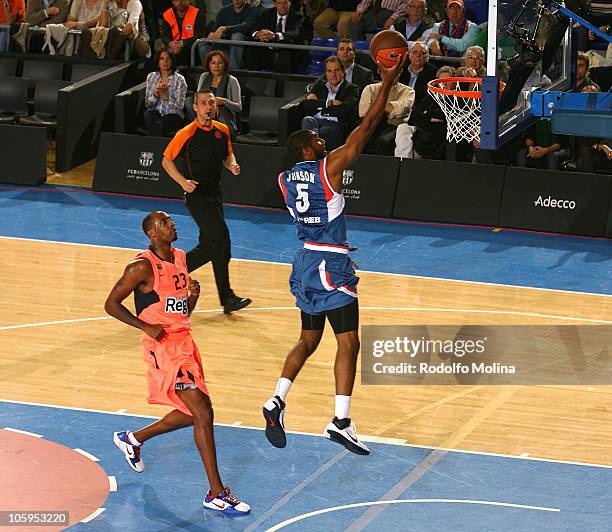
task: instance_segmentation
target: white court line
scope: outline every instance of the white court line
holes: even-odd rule
[[[22,430],[9,427],[4,427],[4,431],[5,430],[26,435],[38,438],[43,438],[43,436],[39,434],[34,433]]]
[[[70,407],[52,404],[0,399],[0,403],[6,403],[45,407],[68,410],[124,416],[145,419],[162,419],[158,416],[154,416],[131,413],[119,413],[115,411],[109,411],[76,407]],[[455,453],[468,454],[497,457],[515,459],[524,459],[519,456],[513,455],[480,451],[445,448],[405,443],[401,444],[396,442],[387,442],[387,444],[394,445],[400,445],[413,448],[446,451]],[[539,462],[553,463],[609,469],[612,469],[612,465],[550,459],[530,456],[525,460],[531,460]],[[266,430],[262,427],[257,427],[244,425],[236,426],[229,424],[215,422],[215,426],[261,431]],[[321,433],[315,433],[286,430],[285,433],[315,437],[321,437]],[[362,438],[365,436],[360,434]]]
[[[361,311],[389,311],[453,313],[488,314],[508,315],[534,317],[602,324],[612,324],[612,321],[578,317],[534,313],[518,311],[487,309],[460,309],[438,308],[416,307],[382,307],[370,306],[368,307],[361,307]],[[101,320],[110,320],[114,318],[108,316],[99,316],[101,317],[80,318],[42,322],[5,326],[0,326],[0,331],[27,328],[86,322]],[[289,307],[246,307],[239,312],[278,311],[294,311],[299,310],[294,306]],[[214,313],[220,313],[222,309],[211,309],[195,310],[193,314],[201,313],[205,314]]]
[[[591,296],[612,298],[612,294],[607,294],[567,290],[535,287],[478,281],[454,279],[448,278],[386,272],[363,270],[358,270],[359,272],[417,279],[434,280],[490,286],[498,286],[512,288],[517,288],[550,292],[566,293]],[[7,239],[38,242],[56,244],[72,245],[84,247],[92,247],[106,249],[133,251],[143,251],[140,249],[112,246],[66,242],[50,240],[5,236],[0,236],[0,239]],[[287,267],[291,267],[290,263],[252,259],[231,258],[234,261],[279,265]]]
[[[119,414],[123,414],[127,412],[127,409],[123,408],[121,409],[119,409],[115,412]]]
[[[522,458],[527,458],[529,457],[529,453],[525,452],[523,453],[521,453],[519,457]]]
[[[360,439],[363,441],[378,443],[394,445],[404,445],[407,441],[404,439],[392,438],[388,437],[374,436],[364,436],[360,435]]]
[[[91,460],[95,462],[99,462],[100,461],[98,458],[84,450],[79,448],[74,448],[73,450],[86,457]]]
[[[100,507],[87,517],[81,520],[80,522],[83,523],[87,523],[91,521],[101,514],[101,513],[105,511],[106,507]]]
[[[114,476],[108,476],[109,484],[109,491],[112,492],[116,492],[118,487],[117,484],[116,477]]]
[[[439,503],[484,505],[515,508],[548,512],[559,512],[562,510],[558,508],[545,507],[492,501],[451,499],[395,499],[397,500],[376,501],[348,504],[319,510],[299,515],[284,521],[266,530],[266,532],[274,532],[296,522],[318,515],[336,511],[367,506],[397,504]]]

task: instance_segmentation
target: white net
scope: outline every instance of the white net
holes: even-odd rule
[[[447,122],[447,140],[452,142],[480,140],[481,110],[481,80],[476,78],[448,78],[430,81],[428,91],[443,111]]]

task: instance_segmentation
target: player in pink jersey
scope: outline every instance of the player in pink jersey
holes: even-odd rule
[[[148,402],[173,406],[173,410],[161,419],[146,427],[134,432],[127,431],[114,433],[114,443],[123,453],[130,467],[139,473],[145,470],[141,455],[141,445],[154,436],[193,425],[196,445],[202,459],[211,488],[203,502],[204,507],[228,514],[244,514],[250,511],[250,506],[232,496],[228,487],[224,487],[218,471],[213,429],[213,410],[205,382],[199,351],[190,333],[191,327],[190,316],[197,302],[200,290],[199,283],[189,277],[184,252],[170,245],[178,238],[174,223],[167,213],[155,210],[143,220],[143,230],[150,240],[150,247],[128,264],[122,276],[112,289],[105,303],[106,312],[117,319],[143,331],[142,341],[147,368]],[[123,301],[134,292],[136,316],[124,306]]]

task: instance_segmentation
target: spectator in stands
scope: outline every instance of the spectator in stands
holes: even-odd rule
[[[73,29],[83,29],[95,27],[98,23],[99,17],[103,8],[105,7],[106,1],[104,0],[73,0],[71,6],[69,14],[64,25],[68,30]]]
[[[417,41],[412,44],[409,51],[409,63],[404,69],[399,79],[400,83],[407,85],[414,89],[415,93],[414,105],[416,106],[427,94],[427,83],[436,78],[436,68],[429,63],[429,52],[425,43]]]
[[[415,91],[407,85],[400,83],[398,74],[391,89],[385,108],[385,119],[380,122],[366,145],[364,153],[373,153],[379,155],[388,155],[393,156],[395,147],[395,138],[398,125],[408,122],[414,102]],[[358,111],[360,119],[364,117],[381,88],[383,82],[377,82],[366,86],[360,98]]]
[[[517,53],[515,40],[507,34],[505,30],[507,26],[506,16],[504,16],[502,11],[498,11],[497,34],[497,46],[498,60],[506,61],[512,59]],[[488,32],[487,23],[479,25],[479,30],[480,32],[474,44],[474,45],[479,46],[484,50],[488,47]]]
[[[200,76],[197,87],[197,91],[208,90],[212,92],[216,101],[218,114],[216,120],[227,125],[233,138],[238,131],[238,124],[237,115],[242,109],[241,88],[238,79],[228,73],[229,65],[229,60],[224,52],[217,50],[209,53],[205,59],[204,66],[208,70]],[[193,97],[187,97],[186,102],[186,114],[191,120],[195,120],[195,112],[193,108]]]
[[[482,78],[486,76],[487,74],[486,68],[484,64],[485,62],[485,53],[483,48],[476,45],[474,45],[469,47],[466,51],[462,62],[466,67],[474,69],[476,73],[476,77]]]
[[[176,72],[175,55],[168,49],[163,49],[157,53],[156,62],[158,66],[157,70],[148,74],[146,83],[144,119],[148,135],[159,137],[172,137],[183,125],[184,115],[183,111],[187,87],[186,80],[181,74]]]
[[[571,146],[572,159],[564,162],[563,168],[567,170],[585,172],[596,172],[596,155],[593,151],[593,147],[598,143],[598,139],[593,137],[579,136],[571,137],[572,141]],[[598,86],[594,84],[585,84],[580,92],[585,93],[596,93],[600,92]]]
[[[70,8],[70,4],[69,0],[53,0],[49,1],[41,0],[28,0],[26,8],[25,22],[31,25],[42,27],[48,24],[59,24],[64,23],[67,19]]]
[[[301,129],[309,129],[316,132],[326,143],[326,149],[329,151],[343,144],[346,137],[354,125],[356,108],[359,90],[357,86],[344,80],[344,67],[336,56],[330,56],[325,61],[325,78],[318,79],[309,90],[308,94],[302,105],[308,115],[302,120]]]
[[[431,95],[427,94],[414,108],[410,118],[410,124],[406,123],[398,125],[395,140],[396,145],[394,153],[395,157],[407,158],[444,159],[446,151],[446,119],[443,112]],[[435,79],[451,78],[456,76],[455,69],[450,66],[443,66],[436,71]],[[454,88],[446,82],[447,88]]]
[[[341,39],[337,46],[337,56],[344,67],[344,78],[345,80],[358,86],[360,96],[365,86],[373,82],[373,72],[369,69],[357,64],[355,60],[355,43],[350,39]]]
[[[607,35],[612,35],[612,25],[608,23],[609,24],[599,26],[598,29],[604,33],[609,34]],[[588,40],[593,41],[600,39],[593,31],[589,30],[588,31]]]
[[[61,24],[65,22],[70,8],[68,0],[52,0],[48,2],[43,2],[43,0],[29,0],[26,6],[25,23],[14,23],[11,27],[11,35],[16,51],[22,52],[31,51],[37,53],[41,53],[44,39],[41,35],[28,35],[28,30],[29,26],[35,26],[44,27],[48,24]],[[34,36],[34,42],[31,41]]]
[[[191,65],[191,48],[194,42],[199,38],[204,36],[206,24],[206,12],[193,6],[186,0],[172,0],[172,7],[164,12],[161,30],[163,43],[175,56],[177,65]]]
[[[345,39],[350,37],[349,25],[360,0],[328,0],[328,6],[314,21],[314,29],[317,37],[326,38],[328,39],[337,37],[341,39]],[[337,33],[330,28],[335,25],[337,26]]]
[[[608,172],[612,170],[612,139],[601,139],[600,141],[593,145],[593,149],[595,152],[595,166],[597,171],[606,171]]]
[[[259,10],[244,0],[233,0],[231,4],[223,6],[218,12],[214,22],[213,31],[208,34],[209,39],[247,40],[257,22],[257,17]],[[236,70],[240,68],[243,60],[244,50],[242,46],[237,46],[215,45],[214,49],[221,50],[228,54],[230,59],[230,70]],[[199,51],[200,57],[203,63],[207,55],[214,48],[209,44],[200,44]]]
[[[426,0],[408,0],[407,5],[407,17],[403,17],[393,24],[392,28],[401,33],[406,37],[409,47],[418,40],[423,40],[429,33],[431,26],[424,18],[427,12],[427,4]]]
[[[50,55],[74,55],[78,42],[74,34],[69,34],[69,31],[74,29],[85,30],[95,28],[98,23],[99,17],[106,4],[106,0],[73,0],[66,21],[62,24],[46,22],[45,27],[45,44],[43,49],[48,47]],[[80,44],[84,46],[83,39],[80,39]],[[95,56],[94,52],[91,53]]]
[[[327,8],[327,0],[297,0],[291,5],[303,18],[302,31],[300,40],[301,42],[310,43],[314,36],[314,22],[319,15]]]
[[[428,38],[428,45],[432,54],[439,56],[461,57],[464,52],[475,42],[479,34],[478,26],[465,18],[464,5],[464,0],[448,0],[446,11],[447,17],[444,21],[434,24],[431,33]]]
[[[262,42],[289,44],[305,44],[300,40],[302,30],[303,16],[296,11],[291,9],[291,2],[287,0],[274,0],[274,7],[264,11],[251,34],[251,39]],[[265,47],[250,47],[247,53],[250,70],[271,70],[281,73],[286,73],[299,69],[307,64],[309,57],[306,51],[282,49],[272,49]]]
[[[516,165],[521,167],[542,168],[546,168],[550,170],[561,170],[561,164],[570,158],[570,153],[568,149],[562,145],[562,139],[552,133],[550,120],[539,119],[527,132],[524,142],[524,147],[520,149],[516,156]]]
[[[22,23],[25,21],[26,9],[25,0],[2,0],[2,4],[0,10],[0,24],[13,24]]]
[[[349,27],[351,33],[351,37],[354,41],[361,40],[366,40],[366,32],[375,32],[376,28],[381,27],[385,29],[390,29],[400,17],[406,15],[407,11],[407,7],[406,0],[362,0],[357,6],[356,11],[353,15]]]
[[[111,17],[114,10],[123,9],[127,10],[127,22],[119,28],[121,34],[132,42],[134,54],[139,58],[151,56],[151,52],[143,8],[140,0],[111,0],[107,2],[107,8],[103,9],[99,17],[98,26],[103,27],[111,27]],[[109,56],[104,58],[111,59]]]
[[[584,92],[585,87],[593,86],[596,88],[595,92],[599,92],[599,86],[591,80],[588,73],[590,66],[589,56],[582,52],[578,52],[577,56],[576,71],[576,88],[571,92]]]

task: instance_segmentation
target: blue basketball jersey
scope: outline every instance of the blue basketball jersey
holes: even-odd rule
[[[306,243],[341,246],[347,246],[346,225],[344,213],[345,199],[341,192],[334,191],[329,183],[326,172],[327,158],[315,161],[303,161],[298,163],[290,169],[280,174],[278,180],[288,209],[294,220],[298,238]]]

